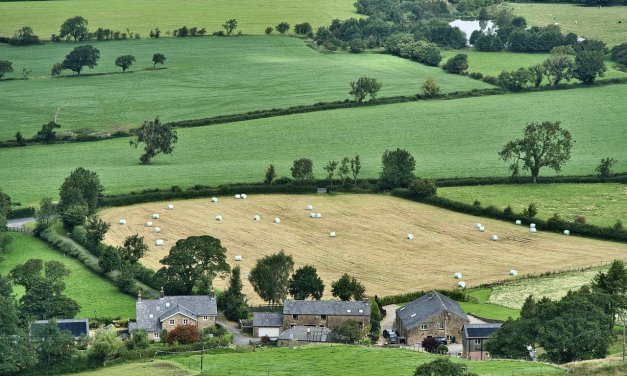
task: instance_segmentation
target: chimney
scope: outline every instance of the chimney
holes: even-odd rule
[[[137,299],[138,302],[141,302],[141,290],[138,290],[138,294]]]
[[[165,288],[161,287],[160,292],[160,297],[161,299],[164,298],[164,289]]]

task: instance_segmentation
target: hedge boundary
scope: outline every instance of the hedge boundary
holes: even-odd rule
[[[30,217],[34,217],[36,213],[36,209],[33,207],[25,207],[23,208],[15,209],[11,209],[7,215],[6,219],[17,219]]]
[[[412,292],[387,296],[381,297],[378,302],[381,307],[392,304],[398,304],[410,302],[423,296],[434,291],[438,292],[456,301],[465,302],[478,302],[477,298],[470,296],[461,291],[453,290],[429,290],[427,291],[421,290]]]

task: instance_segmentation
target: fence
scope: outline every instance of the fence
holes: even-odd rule
[[[7,225],[6,229],[10,232],[17,232],[24,233],[33,234],[33,231],[30,229],[22,227],[12,227],[14,226],[8,227]]]

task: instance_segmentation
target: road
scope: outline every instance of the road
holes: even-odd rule
[[[254,343],[254,339],[242,333],[240,329],[238,324],[227,320],[222,316],[221,316],[216,319],[216,323],[221,325],[231,333],[232,333],[234,337],[233,344],[240,346],[245,346],[250,344],[251,338]]]

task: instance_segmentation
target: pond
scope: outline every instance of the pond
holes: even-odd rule
[[[496,28],[496,25],[492,21],[488,20],[466,20],[456,19],[448,24],[453,27],[457,27],[465,33],[468,41],[472,33],[476,30],[481,30],[485,33],[493,32]]]

